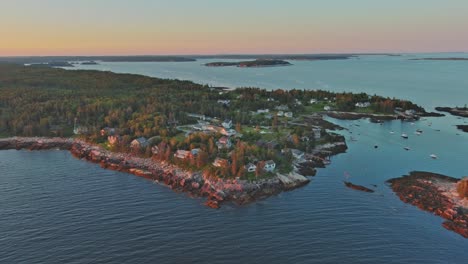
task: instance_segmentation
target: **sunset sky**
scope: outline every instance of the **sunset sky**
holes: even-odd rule
[[[37,55],[126,55],[171,54],[270,53],[333,53],[356,52],[427,52],[468,51],[468,0],[351,0],[238,0],[232,1],[212,0],[0,0],[0,56]]]

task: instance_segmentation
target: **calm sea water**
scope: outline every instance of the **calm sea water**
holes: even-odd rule
[[[441,227],[442,219],[401,202],[384,183],[387,179],[400,176],[414,170],[426,170],[458,177],[468,175],[468,134],[458,131],[454,126],[468,121],[449,116],[444,118],[430,118],[414,123],[396,121],[378,125],[366,121],[333,121],[349,129],[343,133],[348,139],[351,135],[358,140],[349,143],[349,152],[332,158],[332,164],[318,173],[307,186],[243,207],[226,205],[219,210],[207,209],[201,199],[193,199],[150,181],[127,174],[104,170],[97,165],[81,161],[62,151],[0,151],[0,263],[286,263],[412,263],[466,263],[468,240]],[[346,61],[296,62],[292,67],[252,69],[201,67],[203,61],[183,63],[110,63],[85,67],[118,72],[130,72],[160,77],[186,79],[208,84],[228,86],[259,86],[269,88],[319,88],[337,91],[345,90],[360,91],[411,99],[429,108],[440,105],[462,105],[468,102],[468,62],[407,61],[405,57],[370,56]],[[347,178],[355,183],[375,188],[377,193],[369,194],[345,188],[342,181]],[[411,137],[406,141],[399,136],[404,132]],[[413,134],[418,128],[425,132],[420,136]],[[433,153],[439,156],[438,161],[428,158]],[[406,146],[412,147],[411,151],[402,150]]]

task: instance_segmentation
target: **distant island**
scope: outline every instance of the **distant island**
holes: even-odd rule
[[[224,59],[253,60],[308,60],[312,61],[317,60],[344,60],[359,56],[356,54],[262,54],[258,55],[252,54],[250,55],[207,55],[195,56],[192,58],[203,59]],[[367,54],[361,54],[364,55],[369,55]]]
[[[445,58],[418,58],[408,59],[411,60],[424,60],[441,61],[468,61],[468,58],[454,57],[447,57]]]
[[[254,67],[262,67],[283,66],[288,66],[292,65],[292,64],[286,61],[281,60],[269,59],[259,59],[251,61],[231,62],[216,62],[206,63],[205,66],[212,67],[223,67],[228,66],[247,67],[245,68]]]
[[[95,61],[85,61],[80,63],[82,65],[97,65],[99,64]]]
[[[196,61],[196,59],[182,56],[47,56],[39,57],[33,56],[35,57],[0,57],[0,62],[6,63],[27,64],[44,64],[49,65],[58,63],[69,62],[75,62],[79,61],[84,62],[86,61],[91,62],[99,61],[108,62],[189,62]],[[62,67],[61,65],[56,67]],[[69,65],[64,67],[70,67]]]
[[[468,133],[468,125],[457,125],[457,128],[463,131],[464,132]]]
[[[86,70],[74,71],[48,67],[31,67],[12,64],[0,65],[0,138],[0,149],[26,149],[37,150],[58,148],[69,150],[76,156],[97,163],[106,168],[124,171],[158,181],[175,189],[207,198],[207,205],[216,208],[226,201],[244,204],[305,185],[310,181],[307,177],[315,175],[316,170],[330,163],[330,156],[345,152],[347,147],[344,137],[331,131],[342,128],[326,120],[323,115],[337,116],[344,119],[352,119],[368,117],[378,120],[397,119],[415,120],[427,113],[423,108],[409,101],[360,93],[337,93],[320,90],[267,90],[256,88],[245,88],[230,90],[215,88],[186,81],[160,79],[138,75]],[[357,185],[347,184],[351,189],[366,190]]]

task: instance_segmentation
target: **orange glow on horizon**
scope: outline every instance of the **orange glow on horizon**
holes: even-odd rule
[[[94,1],[26,0],[0,2],[0,56],[93,55],[153,55],[287,53],[342,53],[375,52],[431,52],[468,51],[468,21],[466,14],[468,2],[460,1],[458,7],[440,2],[409,3],[401,0],[387,2],[360,0],[336,3],[296,0],[289,2],[269,0],[225,2],[205,0],[179,2],[175,1],[167,2],[143,0],[127,1],[106,0]]]

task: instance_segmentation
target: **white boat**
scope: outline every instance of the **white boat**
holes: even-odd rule
[[[405,133],[404,133],[400,136],[403,138],[408,139],[408,135]]]
[[[416,131],[415,134],[417,135],[421,135],[423,133]]]
[[[395,132],[394,131],[390,131],[390,134],[394,134]]]
[[[408,147],[404,147],[405,150],[409,151],[411,149]]]
[[[429,156],[433,159],[437,159],[438,158],[437,155],[433,154],[432,154]]]

